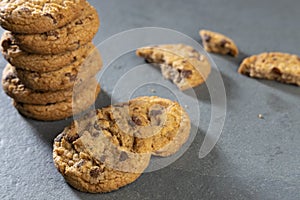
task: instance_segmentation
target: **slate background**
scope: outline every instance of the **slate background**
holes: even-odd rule
[[[200,42],[198,31],[203,28],[219,31],[232,37],[238,45],[242,53],[238,59],[212,55],[222,74],[227,94],[227,117],[222,135],[215,149],[205,159],[199,159],[198,155],[209,120],[210,103],[203,95],[207,94],[204,86],[196,90],[204,100],[201,117],[203,125],[190,148],[181,158],[168,167],[152,173],[146,173],[136,182],[118,191],[109,194],[95,195],[78,192],[69,187],[53,166],[52,157],[52,140],[71,120],[49,123],[38,122],[24,118],[11,106],[11,100],[0,90],[0,156],[1,160],[0,175],[0,199],[79,199],[91,200],[106,199],[267,199],[300,199],[300,136],[299,109],[300,91],[298,87],[262,80],[249,79],[236,73],[239,63],[246,56],[267,51],[281,51],[299,54],[300,38],[299,31],[300,1],[296,0],[185,0],[119,0],[101,1],[91,0],[98,10],[101,18],[101,28],[94,42],[99,43],[113,34],[133,28],[152,26],[170,28],[184,33]],[[117,79],[112,75],[103,84],[104,91],[98,101],[98,106],[109,105],[109,82]],[[114,63],[116,71],[135,57],[130,55],[127,62]],[[6,62],[1,57],[1,73]],[[257,114],[263,114],[265,119],[258,119]]]

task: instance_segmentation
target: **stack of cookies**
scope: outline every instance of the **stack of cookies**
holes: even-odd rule
[[[100,24],[97,12],[86,0],[67,0],[45,1],[5,0],[0,2],[0,25],[8,31],[4,32],[1,40],[2,54],[9,63],[4,70],[2,81],[4,90],[8,95],[14,99],[14,105],[20,113],[28,117],[38,120],[51,121],[64,119],[85,110],[94,104],[96,98],[100,91],[100,87],[95,77],[101,68],[102,64],[101,56],[91,41],[97,32]]]

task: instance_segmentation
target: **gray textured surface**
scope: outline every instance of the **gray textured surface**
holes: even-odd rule
[[[11,101],[1,89],[0,96],[0,150],[1,154],[0,181],[0,199],[9,199],[138,199],[300,199],[300,133],[299,112],[300,88],[268,81],[255,80],[244,77],[236,73],[240,61],[244,56],[267,51],[281,51],[299,54],[300,38],[299,33],[300,1],[296,0],[185,0],[155,0],[151,1],[143,0],[120,0],[98,1],[92,0],[92,4],[96,5],[102,20],[102,27],[94,41],[98,43],[111,35],[131,28],[147,26],[158,26],[174,29],[184,33],[199,41],[198,31],[202,28],[210,29],[222,32],[232,37],[241,49],[242,55],[237,59],[212,55],[222,73],[227,92],[228,108],[226,122],[222,136],[214,150],[205,159],[198,159],[198,155],[209,118],[210,105],[204,86],[196,89],[203,102],[201,120],[203,125],[190,148],[180,159],[168,167],[156,172],[144,174],[138,181],[129,186],[110,194],[98,195],[91,195],[78,192],[69,187],[53,166],[52,157],[52,140],[70,121],[65,121],[50,123],[35,122],[21,117],[11,105]],[[99,105],[108,104],[110,90],[100,96]],[[265,120],[256,118],[259,113],[264,114]],[[1,72],[5,62],[1,59]],[[121,70],[118,64],[115,70]],[[115,80],[113,75],[109,80]],[[103,88],[108,88],[104,83]]]

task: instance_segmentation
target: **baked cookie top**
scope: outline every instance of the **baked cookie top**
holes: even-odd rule
[[[75,19],[81,15],[81,11],[87,1],[83,0],[21,0],[2,0],[0,3],[0,25],[4,28],[11,31],[21,33],[31,34],[36,33],[41,33],[53,30],[63,26],[68,23]]]
[[[268,79],[270,80],[274,80],[285,83],[294,84],[300,86],[300,56],[286,53],[276,52],[270,52],[268,53],[263,53],[258,55],[254,55],[245,59],[240,66],[238,72],[242,74],[247,75],[251,77]]]
[[[177,85],[180,90],[184,90],[192,88],[197,86],[205,82],[211,71],[211,67],[210,63],[206,57],[198,52],[193,47],[182,44],[170,44],[168,45],[162,45],[146,47],[141,48],[136,51],[136,54],[141,57],[145,58],[146,62],[151,63],[158,64],[161,68],[164,77],[168,79],[173,81],[173,83]]]
[[[1,39],[1,51],[6,60],[11,64],[17,68],[31,71],[40,72],[47,72],[54,71],[71,64],[71,63],[85,59],[89,55],[95,50],[95,46],[91,43],[84,45],[77,49],[73,51],[68,51],[61,54],[49,55],[34,54],[21,50],[17,44],[15,44],[15,40],[9,31],[5,31]]]
[[[206,51],[210,52],[215,53],[226,55],[230,55],[236,57],[238,56],[239,52],[237,45],[235,44],[233,40],[226,36],[220,33],[214,32],[207,30],[201,30],[199,33],[202,39],[203,44]]]
[[[168,156],[177,152],[185,142],[189,136],[190,126],[190,121],[184,110],[175,102],[157,97],[141,97],[131,100],[126,103],[122,103],[105,108],[92,112],[77,120],[60,135],[55,140],[53,153],[55,165],[70,184],[74,187],[82,191],[95,192],[108,192],[117,189],[134,181],[145,169],[149,165],[150,155]]]
[[[37,72],[29,71],[21,69],[16,69],[19,79],[29,88],[33,90],[42,91],[52,91],[63,90],[68,89],[72,87],[76,84],[77,85],[86,80],[96,75],[102,67],[102,60],[99,52],[96,48],[84,61],[77,60],[70,65],[62,68],[58,70],[47,72]]]
[[[80,17],[65,26],[54,30],[39,34],[30,34],[30,35],[11,33],[15,39],[15,43],[19,45],[20,48],[26,51],[31,53],[42,54],[59,54],[63,53],[67,51],[73,51],[77,49],[81,46],[91,42],[93,38],[97,32],[100,25],[100,21],[96,9],[92,6],[88,4],[83,10]]]

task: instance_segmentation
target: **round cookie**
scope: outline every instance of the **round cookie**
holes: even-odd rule
[[[7,30],[3,35],[1,41],[1,51],[6,60],[12,65],[19,69],[30,70],[28,71],[45,72],[54,71],[71,64],[71,63],[85,59],[96,47],[91,43],[82,46],[74,51],[69,51],[61,54],[51,55],[47,55],[35,54],[29,53],[20,49],[18,45],[14,44],[13,36]]]
[[[74,86],[74,84],[79,84],[85,80],[96,75],[102,67],[102,61],[98,50],[94,49],[96,50],[82,62],[76,61],[69,66],[62,68],[59,70],[48,72],[43,73],[28,71],[26,70],[16,69],[18,77],[25,86],[33,90],[40,91],[52,91],[63,90],[68,89]]]
[[[0,25],[5,29],[9,30],[13,32],[30,34],[47,32],[61,27],[74,20],[80,16],[83,8],[86,4],[86,0],[53,0],[49,1],[41,0],[43,1],[23,0],[2,0],[0,3]]]
[[[53,92],[42,92],[34,91],[28,88],[21,82],[17,76],[15,69],[10,66],[8,66],[4,69],[2,79],[2,84],[3,88],[7,95],[14,99],[15,101],[28,104],[33,104],[44,105],[51,104],[64,101],[71,99],[74,94],[74,92],[73,88],[66,90],[61,90]],[[78,86],[78,91],[80,91],[84,88],[88,86],[88,85],[96,87],[97,83],[98,85],[97,80],[93,79],[85,82]]]
[[[62,120],[72,116],[80,113],[87,109],[94,104],[97,97],[100,92],[100,87],[99,83],[95,89],[95,85],[88,85],[85,89],[80,92],[79,91],[73,99],[72,96],[69,100],[57,103],[44,105],[39,105],[27,104],[21,103],[14,101],[14,105],[19,112],[25,116],[36,120],[45,121],[53,121]]]
[[[141,48],[136,51],[137,56],[145,58],[146,62],[156,64],[160,66],[163,76],[167,79],[171,80],[181,90],[186,90],[195,87],[204,83],[208,77],[211,71],[211,67],[210,63],[206,57],[198,52],[193,47],[182,44],[170,44],[168,45],[162,45],[146,47]]]
[[[15,43],[18,44],[21,49],[31,53],[42,54],[59,54],[68,51],[73,51],[77,49],[81,46],[91,41],[97,32],[99,27],[100,22],[98,16],[97,11],[93,7],[89,5],[84,10],[82,14],[78,19],[63,27],[59,29],[39,34],[24,35],[24,34],[12,34],[15,39]]]

